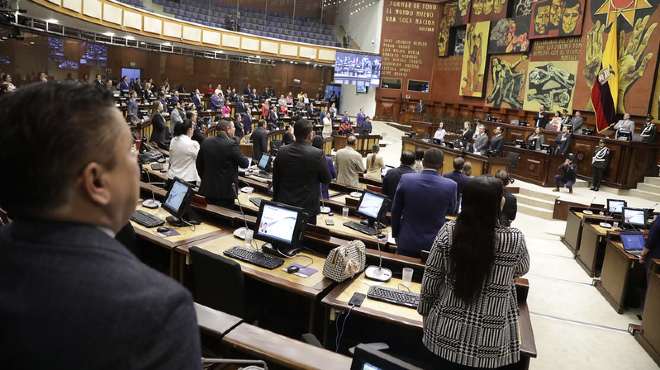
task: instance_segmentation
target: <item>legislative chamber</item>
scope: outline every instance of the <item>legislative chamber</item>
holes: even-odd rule
[[[0,0],[0,218],[0,317],[1,369],[317,369],[321,370],[508,369],[651,369],[660,367],[660,39],[658,1],[572,0],[318,0]]]

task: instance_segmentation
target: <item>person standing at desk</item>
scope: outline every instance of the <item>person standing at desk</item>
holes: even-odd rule
[[[366,116],[364,112],[363,113],[363,108],[360,108],[360,109],[356,116],[356,124],[358,128],[362,127],[366,119]]]
[[[49,82],[25,87],[2,98],[0,102],[0,163],[6,176],[0,184],[0,201],[14,221],[0,229],[0,274],[2,303],[0,313],[3,369],[201,369],[199,334],[191,294],[175,281],[146,266],[114,238],[126,224],[135,208],[139,192],[139,172],[130,131],[110,92],[87,85]]]
[[[458,214],[458,209],[461,201],[462,195],[462,189],[465,183],[469,178],[469,177],[464,174],[463,171],[465,163],[465,159],[462,157],[456,157],[453,161],[453,171],[450,173],[443,174],[443,176],[457,183],[457,201],[456,208],[453,212],[454,214]]]
[[[358,134],[362,136],[367,136],[371,134],[372,130],[373,129],[371,120],[369,116],[365,116],[365,118],[362,123],[362,125],[358,124]]]
[[[622,119],[617,122],[613,127],[615,131],[615,140],[623,140],[632,141],[633,136],[635,128],[635,123],[630,118],[630,114],[625,113]]]
[[[349,136],[347,139],[347,143],[345,147],[336,152],[336,157],[335,157],[337,172],[337,184],[358,188],[360,187],[359,178],[359,174],[364,173],[366,169],[361,154],[357,152],[354,148],[357,140],[355,136]]]
[[[251,139],[253,147],[253,158],[255,161],[259,161],[262,155],[269,152],[268,147],[268,136],[269,132],[266,128],[266,120],[260,119],[257,127],[251,135],[250,139]]]
[[[122,91],[127,91],[130,89],[130,85],[129,85],[127,76],[122,76],[119,85],[119,90]],[[46,82],[45,80],[44,82]]]
[[[169,149],[170,141],[170,133],[167,128],[165,120],[162,115],[163,109],[163,104],[159,101],[154,101],[153,106],[153,110],[154,112],[151,119],[152,127],[152,131],[150,139],[150,142],[155,143],[159,148],[167,150]]]
[[[139,120],[140,118],[139,109],[139,105],[137,99],[137,94],[134,90],[130,92],[130,97],[127,104],[127,117],[129,121]]]
[[[655,220],[650,229],[649,235],[647,239],[646,244],[640,256],[640,263],[646,264],[647,270],[647,275],[651,273],[652,264],[653,259],[660,259],[660,216],[656,216]]]
[[[412,167],[415,162],[415,158],[413,153],[408,151],[403,151],[400,158],[400,166],[396,168],[390,169],[386,174],[383,179],[383,183],[382,190],[383,194],[387,196],[390,200],[394,200],[395,193],[399,183],[402,176],[408,173],[415,173],[415,171]]]
[[[599,191],[600,185],[605,171],[609,163],[610,151],[605,145],[605,141],[601,139],[597,148],[596,148],[592,157],[592,186],[589,190]]]
[[[565,156],[567,153],[571,143],[572,136],[569,130],[569,126],[564,126],[563,130],[557,137],[555,141],[555,155],[560,156]]]
[[[325,159],[330,176],[331,182],[337,176],[333,161],[331,156],[325,154]],[[329,184],[325,183],[321,183],[320,186],[321,195],[321,199],[325,200],[329,199]],[[312,144],[313,146],[323,151],[324,138],[318,135],[313,137]]]
[[[573,116],[570,121],[570,125],[572,126],[572,132],[575,134],[581,134],[582,132],[582,127],[584,122],[582,117],[580,111],[575,111]]]
[[[548,119],[547,114],[545,111],[545,106],[541,105],[535,119],[535,127],[544,129],[548,123]]]
[[[540,150],[542,145],[544,144],[544,136],[541,131],[541,128],[537,127],[534,132],[527,138],[527,143],[528,149],[535,150]]]
[[[511,193],[507,191],[506,187],[513,182],[506,170],[501,169],[496,172],[495,177],[499,179],[502,183],[504,187],[503,198],[504,198],[504,202],[501,213],[500,222],[502,226],[510,226],[511,222],[515,220],[517,213],[517,198]]]
[[[463,191],[462,211],[456,221],[449,221],[440,230],[432,245],[423,276],[418,311],[423,318],[423,343],[429,351],[429,361],[434,369],[498,368],[520,362],[520,342],[518,332],[518,306],[514,278],[525,274],[529,269],[529,258],[523,233],[518,229],[500,226],[499,221],[504,190],[501,181],[492,176],[479,176],[468,181]]]
[[[197,111],[201,111],[202,109],[202,102],[201,95],[199,89],[195,89],[193,93],[191,95],[191,99],[194,106]]]
[[[562,122],[563,120],[560,113],[556,112],[552,119],[550,121],[545,128],[545,131],[554,132],[560,132],[562,128]]]
[[[471,123],[469,121],[465,121],[464,123],[464,127],[461,133],[462,137],[462,142],[464,147],[467,147],[468,143],[470,143],[471,142],[474,135],[475,131],[472,127]]]
[[[319,212],[320,204],[320,184],[330,184],[331,177],[323,151],[311,145],[313,134],[313,127],[310,121],[300,119],[294,126],[294,133],[296,140],[293,144],[281,147],[273,163],[273,200],[298,207],[303,208],[309,217],[307,223],[316,224],[316,216]]]
[[[474,134],[473,138],[473,153],[478,154],[483,154],[487,150],[488,146],[488,136],[486,132],[485,126],[480,124],[478,127],[478,132]]]
[[[432,140],[434,144],[443,144],[444,142],[444,138],[446,134],[446,130],[444,128],[444,122],[441,121],[433,136],[433,140]]]
[[[429,250],[437,233],[445,222],[445,216],[456,208],[457,184],[452,180],[442,177],[439,172],[442,168],[443,162],[443,154],[440,149],[432,148],[426,151],[424,157],[424,169],[421,173],[407,174],[402,176],[395,194],[391,211],[392,235],[397,241],[397,254],[413,257],[419,257],[422,250]]]
[[[641,141],[645,143],[654,143],[656,134],[656,126],[651,115],[648,115],[646,118],[645,124],[640,133]]]
[[[381,172],[385,167],[382,155],[379,154],[380,147],[377,143],[372,146],[372,153],[368,154],[366,160],[366,170],[365,177],[373,180],[380,181],[382,178]]]
[[[224,107],[224,100],[221,100],[220,96],[218,95],[217,91],[218,90],[214,91],[210,98],[209,107],[210,111],[217,112],[223,105]]]
[[[322,121],[323,125],[322,132],[322,136],[325,138],[331,137],[333,129],[332,125],[332,121],[329,113],[326,113],[323,118]]]
[[[237,195],[236,191],[238,178],[238,167],[243,168],[247,168],[249,164],[249,160],[240,153],[239,145],[234,137],[235,131],[234,123],[226,120],[221,120],[219,124],[220,131],[216,137],[207,138],[202,144],[196,160],[196,167],[201,180],[201,184],[199,189],[199,193],[207,198],[208,203],[230,208],[234,206],[234,200]]]
[[[196,167],[196,159],[201,146],[198,142],[191,139],[193,134],[193,125],[191,121],[187,119],[181,123],[179,123],[174,127],[173,138],[171,141],[169,150],[170,158],[170,165],[168,171],[168,179],[172,180],[177,177],[185,181],[196,185],[200,181]]]

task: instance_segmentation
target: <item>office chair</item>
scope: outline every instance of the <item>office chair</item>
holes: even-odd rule
[[[246,304],[244,275],[239,264],[235,261],[199,248],[195,246],[190,248],[190,253],[192,264],[194,301],[206,306],[248,320],[248,314]]]

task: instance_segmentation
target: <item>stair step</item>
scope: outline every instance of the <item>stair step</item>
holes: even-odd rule
[[[552,220],[553,211],[533,206],[527,204],[523,204],[519,203],[518,206],[518,212],[533,216],[539,217],[545,219]]]
[[[518,199],[518,204],[524,204],[538,208],[552,211],[554,208],[554,200],[550,201],[545,199],[536,198],[522,194],[516,194],[516,198]]]
[[[588,182],[584,180],[578,179],[574,185],[573,187],[576,188],[587,188],[589,187],[589,183]]]
[[[655,202],[660,202],[660,193],[656,192],[650,192],[638,189],[631,189],[630,191],[630,195],[649,200]]]
[[[546,193],[547,192],[536,191],[521,187],[520,190],[519,195],[523,195],[532,198],[537,198],[543,200],[548,201],[554,204],[555,199],[559,196],[555,194],[550,192]],[[550,190],[549,188],[548,191]]]
[[[648,183],[639,183],[637,187],[637,189],[644,191],[653,193],[660,194],[660,184],[657,185]]]
[[[645,177],[644,179],[644,183],[660,186],[660,177]]]

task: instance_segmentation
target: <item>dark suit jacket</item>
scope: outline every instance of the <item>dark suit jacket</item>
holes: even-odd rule
[[[0,345],[2,349],[2,368],[14,369],[201,369],[199,334],[192,299],[188,291],[173,280],[143,264],[122,245],[95,226],[60,222],[17,220],[12,224],[0,228],[0,323]]]
[[[413,173],[402,176],[394,198],[391,214],[392,224],[392,234],[397,240],[397,253],[418,258],[421,250],[430,250],[432,244],[440,229],[444,224],[446,214],[455,209],[456,205],[457,184],[453,181],[443,177],[435,171],[429,170],[424,170],[420,173]]]
[[[547,113],[543,112],[538,112],[536,117],[535,120],[535,127],[540,127],[544,129],[546,126],[549,120],[548,121]]]
[[[321,150],[310,145],[296,142],[280,148],[273,164],[273,200],[303,208],[312,216],[318,215],[320,203],[320,184],[330,184],[331,178],[325,156]]]
[[[192,96],[192,102],[197,110],[201,110],[202,106],[201,100],[200,99],[197,95],[193,93]]]
[[[464,174],[460,171],[455,171],[455,170],[451,172],[443,175],[444,177],[454,181],[457,185],[457,201],[456,206],[452,213],[457,214],[462,195],[462,189],[466,181],[470,178]]]
[[[156,114],[151,118],[152,127],[152,131],[150,141],[154,143],[162,149],[169,150],[169,146],[170,142],[169,137],[169,131],[166,125],[165,120],[161,114]]]
[[[235,198],[235,185],[238,179],[238,167],[247,168],[249,163],[248,159],[241,154],[238,143],[232,138],[229,138],[223,131],[218,136],[205,139],[200,148],[196,161],[196,168],[201,179],[201,183],[199,193],[207,198],[209,202],[213,203],[233,201]]]
[[[567,135],[566,139],[562,141],[561,139],[563,134],[559,134],[555,140],[556,146],[555,152],[557,156],[558,155],[565,156],[567,153],[571,143],[572,135]]]
[[[383,179],[382,191],[384,195],[388,196],[391,200],[394,199],[395,193],[401,178],[404,174],[416,172],[409,166],[402,165],[397,168],[390,169],[387,173]]]
[[[257,161],[260,159],[263,153],[267,153],[268,149],[268,130],[262,127],[257,127],[251,135],[251,139],[253,146],[253,159]]]
[[[493,154],[497,155],[501,153],[503,145],[503,135],[496,135],[491,138],[489,149]]]

